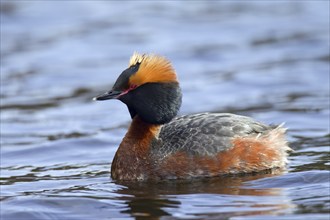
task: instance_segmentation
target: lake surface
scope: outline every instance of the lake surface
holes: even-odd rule
[[[323,219],[329,220],[330,197],[329,177],[330,155],[329,104],[329,1],[192,1],[188,2],[168,1],[1,1],[1,219],[143,219],[147,217],[154,219]],[[180,115],[202,112],[229,112],[250,116],[260,121],[277,124],[284,122],[288,130],[287,137],[293,149],[287,171],[280,173],[168,182],[119,184],[112,180],[109,172],[113,156],[130,123],[130,117],[125,105],[117,101],[93,102],[91,98],[109,89],[121,71],[127,67],[129,58],[134,51],[155,53],[167,56],[173,63],[179,76],[184,95]]]

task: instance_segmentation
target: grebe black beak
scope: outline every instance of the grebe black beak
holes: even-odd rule
[[[111,91],[113,90],[109,91],[101,95],[97,96],[92,99],[95,101],[101,101],[111,99],[116,99],[123,93],[120,91]]]

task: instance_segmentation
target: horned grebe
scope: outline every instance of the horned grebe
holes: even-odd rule
[[[285,128],[278,126],[269,126],[256,121],[251,118],[227,113],[203,113],[176,117],[181,105],[182,94],[176,74],[170,62],[163,56],[134,53],[130,60],[128,68],[122,72],[109,92],[94,98],[96,100],[118,99],[127,105],[132,121],[129,129],[121,143],[112,162],[111,173],[112,178],[116,180],[151,180],[174,179],[185,179],[197,177],[210,177],[228,174],[235,174],[259,172],[285,167],[287,160],[287,153],[290,149],[285,138]]]

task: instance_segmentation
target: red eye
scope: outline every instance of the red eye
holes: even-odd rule
[[[138,87],[136,86],[138,85],[133,84],[131,85],[130,86],[128,90],[132,90]]]
[[[137,86],[137,85],[132,84],[131,86],[130,84],[130,87],[122,92],[120,95],[121,96],[126,94],[132,90],[133,90],[138,87]]]

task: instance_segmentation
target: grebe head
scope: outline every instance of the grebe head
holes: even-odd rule
[[[94,100],[118,99],[127,105],[131,116],[133,118],[137,115],[145,122],[153,124],[163,124],[168,122],[174,118],[177,114],[181,105],[182,96],[176,74],[170,62],[163,56],[134,53],[130,60],[128,68],[121,73],[111,90],[102,95],[95,97]]]

